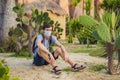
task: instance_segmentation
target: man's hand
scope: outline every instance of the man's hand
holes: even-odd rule
[[[56,43],[57,47],[58,45],[60,49],[61,48],[62,53],[65,61],[66,61],[70,58],[67,56],[67,53],[64,46],[58,41]]]
[[[41,40],[38,40],[37,44],[39,49],[40,50],[41,50],[47,54],[51,54],[50,53],[47,49],[41,42]]]

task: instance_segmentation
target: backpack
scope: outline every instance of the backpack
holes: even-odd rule
[[[36,36],[33,42],[32,50],[33,54],[34,52],[38,47],[37,44],[35,47],[36,42],[37,36]],[[51,35],[49,39],[48,42],[49,40],[49,45],[51,45],[52,41],[52,37]],[[43,40],[40,42],[44,43],[43,42],[45,39],[44,35],[42,33]]]

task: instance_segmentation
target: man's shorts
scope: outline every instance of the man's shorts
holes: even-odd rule
[[[34,56],[33,64],[37,66],[48,65],[49,63],[40,56],[38,54],[38,52],[36,56]],[[52,54],[55,60],[59,58],[54,56],[54,52],[52,52]]]

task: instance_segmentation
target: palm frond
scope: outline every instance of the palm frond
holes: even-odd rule
[[[82,23],[82,25],[87,27],[90,26],[88,27],[92,26],[91,27],[94,26],[98,25],[99,24],[98,21],[97,21],[91,17],[87,15],[83,15],[79,17],[79,21],[81,25]]]
[[[110,42],[111,41],[111,37],[109,28],[107,26],[104,22],[100,22],[100,23],[97,29],[98,34],[102,40],[106,42]]]

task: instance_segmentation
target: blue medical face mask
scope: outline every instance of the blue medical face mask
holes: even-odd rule
[[[44,34],[44,36],[49,37],[51,36],[52,31],[46,31],[45,29]]]

